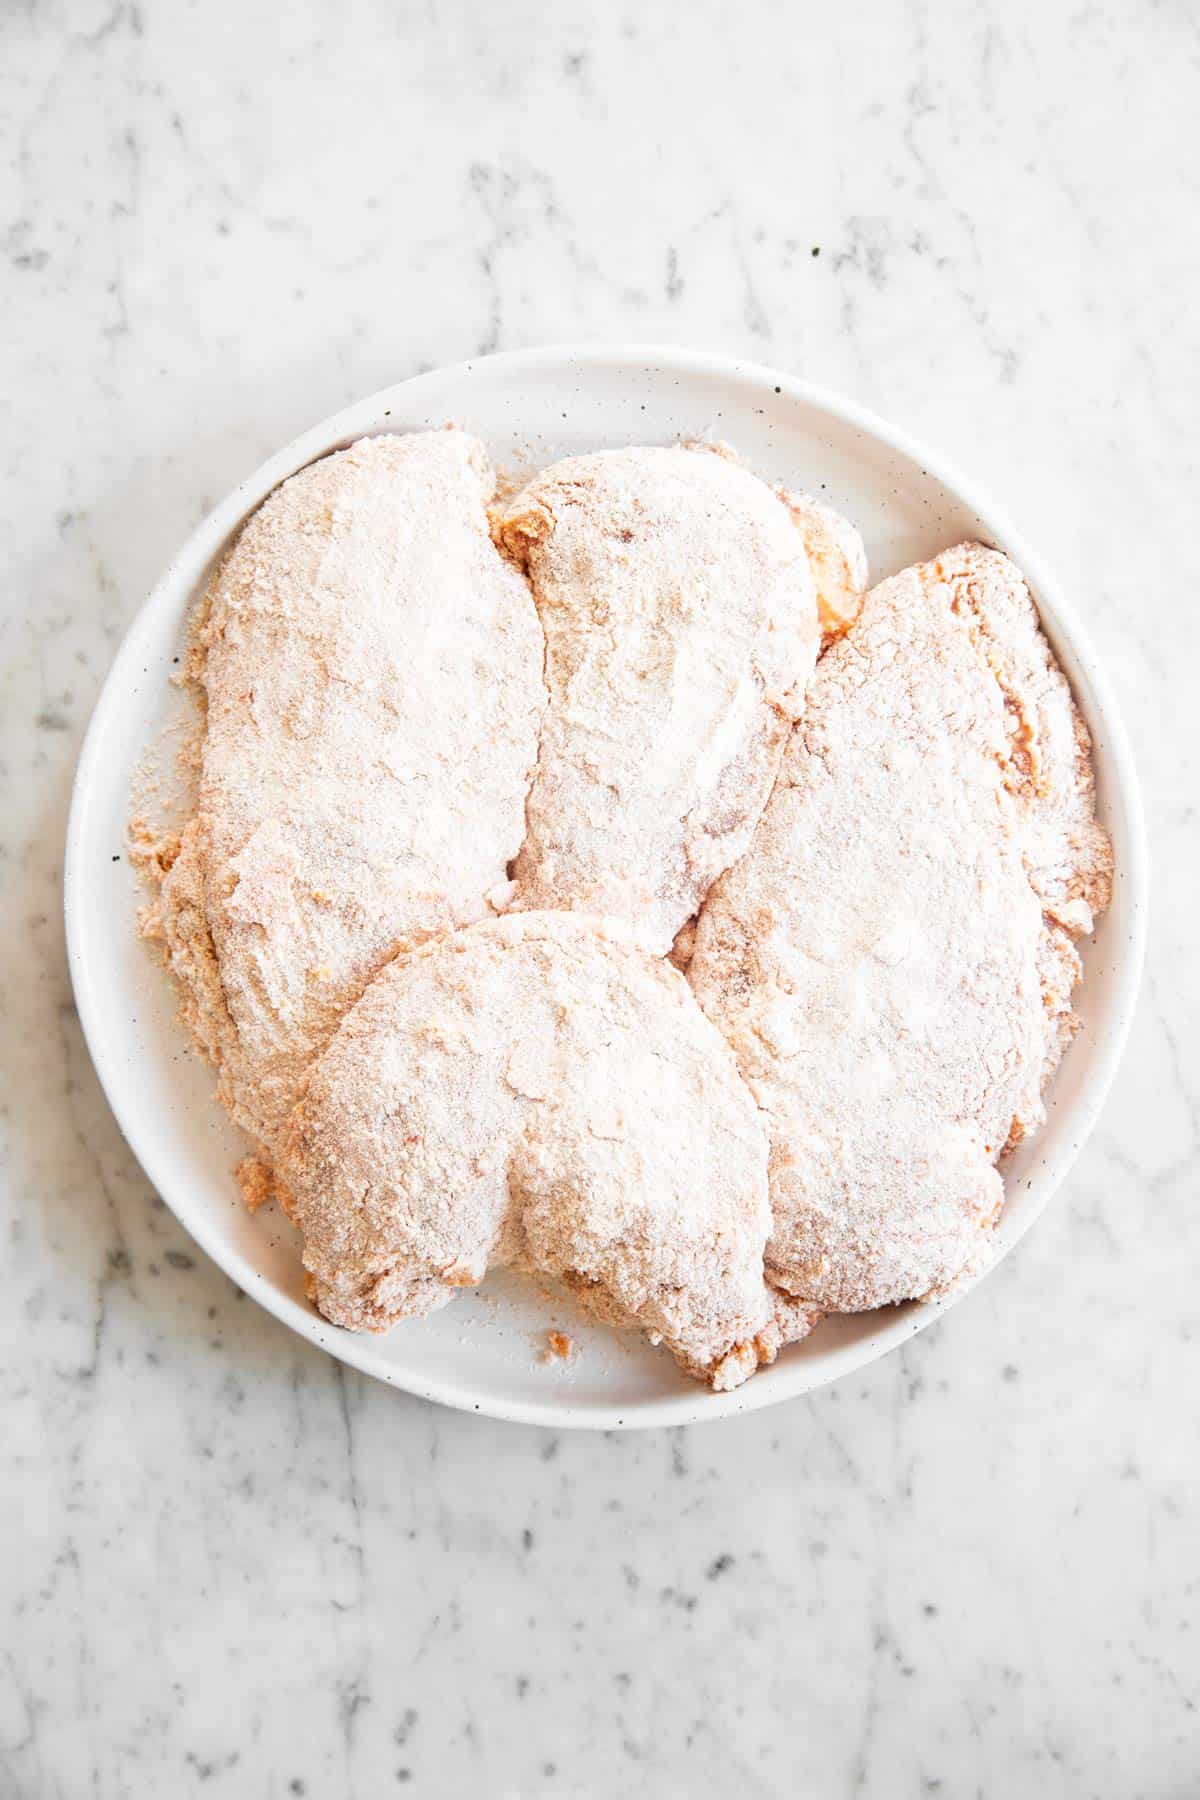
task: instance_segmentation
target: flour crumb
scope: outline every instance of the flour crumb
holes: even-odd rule
[[[557,1361],[571,1361],[578,1352],[578,1345],[572,1337],[556,1329],[550,1329],[545,1334],[545,1342],[538,1359],[545,1365]]]
[[[258,1155],[247,1155],[236,1167],[235,1174],[246,1210],[253,1215],[273,1198],[275,1190],[274,1176],[271,1165]]]
[[[156,887],[172,867],[179,853],[181,840],[179,831],[171,829],[163,830],[152,825],[143,816],[135,816],[129,823],[127,830],[127,847],[130,859],[136,871]]]

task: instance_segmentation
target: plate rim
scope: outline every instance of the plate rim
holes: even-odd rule
[[[190,532],[130,621],[95,701],[76,765],[68,818],[63,875],[63,907],[69,973],[83,1035],[108,1105],[148,1180],[189,1235],[235,1284],[286,1326],[342,1362],[419,1398],[514,1423],[578,1430],[651,1429],[738,1416],[795,1399],[870,1364],[935,1322],[1000,1264],[1048,1207],[1095,1125],[1122,1057],[1136,1005],[1145,952],[1148,902],[1148,858],[1141,796],[1130,742],[1108,681],[1077,614],[1042,557],[978,489],[947,460],[865,406],[818,384],[761,363],[689,348],[630,342],[575,344],[569,342],[500,352],[438,367],[365,395],[307,428],[244,476]],[[1127,838],[1121,869],[1129,921],[1129,940],[1120,946],[1110,1016],[1076,1107],[1071,1141],[1057,1151],[1032,1200],[997,1228],[997,1249],[980,1275],[943,1299],[907,1305],[877,1331],[818,1363],[799,1362],[760,1389],[756,1381],[721,1396],[700,1387],[628,1407],[577,1407],[569,1400],[499,1401],[457,1381],[415,1378],[371,1352],[374,1341],[340,1331],[278,1290],[203,1217],[188,1217],[119,1083],[92,985],[79,922],[85,902],[82,844],[102,739],[150,618],[185,568],[200,574],[250,510],[283,480],[360,431],[353,421],[450,381],[463,380],[481,366],[517,375],[532,365],[616,367],[723,378],[823,412],[917,465],[973,512],[988,534],[1012,556],[1087,679],[1092,707],[1084,712],[1090,727],[1103,720],[1114,810],[1120,808]]]

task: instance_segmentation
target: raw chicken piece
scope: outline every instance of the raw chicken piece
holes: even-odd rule
[[[782,488],[777,490],[802,538],[815,583],[818,617],[824,646],[847,629],[861,609],[868,582],[868,563],[862,539],[855,527],[832,507],[808,494],[791,492]]]
[[[516,915],[480,924],[402,955],[377,977],[310,1072],[280,1164],[287,1208],[304,1235],[304,1259],[317,1305],[335,1324],[377,1331],[440,1306],[499,1263],[559,1277],[609,1322],[638,1325],[669,1348],[685,1370],[720,1388],[732,1387],[814,1323],[815,1312],[773,1295],[763,1280],[763,1248],[769,1227],[766,1137],[732,1055],[671,966],[644,953],[620,925],[562,913]]]
[[[494,480],[481,444],[463,432],[447,431],[363,440],[291,477],[249,519],[211,584],[194,642],[194,674],[204,690],[206,720],[198,805],[162,887],[156,923],[183,989],[185,1016],[218,1068],[221,1095],[234,1117],[270,1151],[309,1061],[326,1045],[342,1016],[401,943],[482,917],[523,837],[525,801],[543,702],[541,633],[527,586],[491,543],[486,511]]]
[[[730,456],[695,447],[610,450],[562,461],[541,474],[497,516],[498,541],[528,573],[545,634],[549,704],[528,805],[528,834],[514,870],[518,909],[563,908],[624,917],[636,925],[648,946],[663,953],[715,879],[743,851],[770,792],[789,725],[800,713],[818,642],[814,585],[802,543],[780,498]]]
[[[770,1129],[773,1227],[765,1258],[769,1277],[797,1297],[831,1310],[855,1311],[944,1290],[981,1264],[1004,1193],[997,1160],[1045,1116],[1040,1092],[1075,1027],[1069,996],[1081,969],[1069,934],[1087,931],[1110,897],[1111,851],[1095,818],[1089,737],[1038,625],[1036,610],[1019,572],[1006,557],[969,543],[883,583],[868,595],[859,618],[820,660],[772,797],[747,855],[712,889],[694,930],[687,976],[704,1010],[727,1038]]]

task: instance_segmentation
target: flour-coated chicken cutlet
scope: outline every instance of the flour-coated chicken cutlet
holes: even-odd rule
[[[715,879],[744,849],[769,794],[789,725],[800,714],[819,639],[814,583],[802,539],[781,499],[732,457],[703,447],[613,449],[561,461],[537,476],[496,518],[498,541],[528,573],[545,634],[548,705],[527,811],[528,833],[514,870],[518,909],[563,908],[627,918],[655,951],[665,951]]]
[[[781,488],[777,490],[804,544],[815,585],[818,619],[823,641],[826,645],[848,628],[860,610],[868,586],[868,562],[861,535],[849,521],[828,504],[811,495]]]
[[[162,887],[155,921],[183,990],[185,1015],[217,1066],[222,1096],[236,1119],[271,1150],[304,1069],[399,944],[482,917],[491,892],[506,900],[506,867],[523,837],[525,800],[543,702],[541,633],[526,583],[491,542],[486,509],[494,480],[482,445],[461,431],[363,439],[288,479],[247,522],[211,584],[194,641],[194,673],[204,691],[205,723],[197,808]]]
[[[771,1132],[772,1233],[765,1258],[770,1277],[796,1296],[832,1310],[858,1310],[942,1291],[980,1264],[1004,1194],[997,1161],[1044,1117],[1042,1090],[1075,1026],[1069,997],[1081,970],[1072,940],[1109,901],[1111,849],[1095,818],[1089,739],[1019,572],[1004,555],[968,543],[882,583],[868,595],[858,619],[821,659],[750,851],[713,888],[696,924],[687,976],[700,1003],[731,1045]]]
[[[637,1325],[667,1346],[686,1370],[720,1388],[733,1386],[811,1325],[816,1314],[770,1292],[763,1278],[763,1250],[769,1227],[766,1136],[728,1046],[701,1013],[681,975],[634,944],[626,927],[564,912],[493,919],[402,954],[375,979],[308,1075],[279,1164],[287,1209],[304,1236],[304,1258],[315,1303],[333,1322],[354,1329],[385,1330],[404,1317],[430,1312],[501,1263],[557,1277],[609,1322]]]

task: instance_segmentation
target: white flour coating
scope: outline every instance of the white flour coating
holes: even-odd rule
[[[288,1209],[303,1233],[314,1299],[331,1321],[355,1329],[385,1330],[403,1317],[430,1312],[502,1262],[560,1278],[609,1322],[637,1325],[667,1345],[685,1369],[721,1388],[733,1386],[814,1322],[811,1310],[778,1303],[763,1278],[763,1250],[769,1228],[766,1136],[732,1055],[675,970],[637,947],[625,926],[562,912],[494,919],[403,954],[377,977],[311,1070],[278,1166]]]
[[[856,528],[836,510],[812,496],[779,488],[778,493],[802,538],[815,584],[819,625],[825,644],[846,630],[860,610],[868,583],[868,561],[862,539]]]
[[[445,431],[363,440],[291,477],[248,521],[212,583],[197,629],[192,659],[207,707],[198,807],[162,887],[155,923],[183,989],[185,1016],[218,1067],[221,1095],[236,1119],[270,1150],[308,1062],[325,1045],[346,1010],[401,943],[476,919],[507,899],[506,866],[523,839],[525,799],[543,703],[541,633],[526,584],[491,543],[486,510],[494,481],[482,445],[462,431]]]
[[[1065,681],[1052,660],[1023,579],[1005,556],[966,544],[883,583],[869,594],[857,622],[821,659],[751,850],[713,889],[697,923],[688,974],[697,998],[729,1041],[770,1125],[773,1230],[767,1253],[768,1275],[796,1295],[832,1310],[854,1311],[942,1290],[979,1265],[1004,1194],[996,1164],[1005,1149],[1043,1120],[1041,1088],[1074,1028],[1069,993],[1081,970],[1069,933],[1086,931],[1110,897],[1111,849],[1096,822],[1088,738]]]
[[[566,908],[627,918],[655,951],[666,951],[715,878],[743,852],[771,789],[789,724],[799,715],[818,644],[814,587],[802,543],[777,495],[725,453],[688,447],[611,450],[561,461],[534,479],[497,517],[497,538],[528,574],[545,633],[548,706],[527,812],[528,832],[514,870],[517,909]]]

